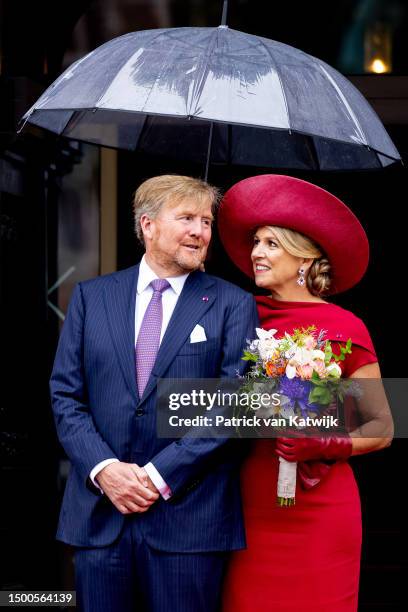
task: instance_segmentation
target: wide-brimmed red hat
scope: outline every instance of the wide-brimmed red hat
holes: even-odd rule
[[[260,227],[270,225],[294,230],[310,238],[318,244],[330,260],[332,280],[330,294],[342,292],[354,286],[363,276],[367,268],[369,257],[369,244],[365,231],[356,217],[344,203],[327,191],[309,182],[288,176],[267,174],[251,177],[240,181],[227,191],[220,204],[219,217],[219,232],[224,248],[237,267],[250,277],[254,277],[252,262],[250,256],[253,246],[253,236],[256,229]]]

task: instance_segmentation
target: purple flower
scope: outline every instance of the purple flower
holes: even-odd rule
[[[297,378],[290,379],[283,375],[280,380],[280,393],[285,396],[290,400],[290,405],[294,410],[297,405],[300,409],[303,417],[307,416],[308,411],[319,412],[319,406],[315,404],[309,404],[308,401],[309,395],[312,388],[312,384],[310,381]]]

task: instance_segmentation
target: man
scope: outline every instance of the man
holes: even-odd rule
[[[230,442],[219,439],[182,439],[171,442],[156,437],[156,383],[159,378],[201,378],[234,377],[245,367],[241,357],[247,338],[254,338],[257,319],[253,296],[228,283],[199,271],[210,244],[216,189],[199,180],[181,176],[163,175],[144,182],[136,192],[134,202],[135,230],[147,249],[140,265],[76,285],[61,335],[50,384],[58,436],[72,464],[63,501],[57,538],[76,547],[75,560],[78,598],[83,612],[130,612],[136,610],[159,612],[211,612],[217,609],[227,551],[244,547],[236,454]]]

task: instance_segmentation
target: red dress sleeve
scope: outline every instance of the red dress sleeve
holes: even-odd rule
[[[378,358],[368,330],[364,322],[352,313],[343,309],[338,313],[343,317],[344,325],[344,329],[345,337],[351,338],[352,343],[351,350],[351,354],[347,354],[344,361],[339,362],[344,377],[349,377],[357,370],[363,366],[378,362]],[[332,342],[332,347],[334,352],[340,354],[340,343],[336,342]],[[343,341],[341,344],[344,346]]]
[[[343,372],[343,376],[350,377],[355,371],[364,366],[370,364],[379,362],[377,356],[370,351],[357,345],[351,348],[352,353],[346,356],[344,362],[344,367],[342,367]]]

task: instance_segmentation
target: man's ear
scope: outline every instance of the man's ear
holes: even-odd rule
[[[140,219],[140,224],[145,240],[147,239],[151,239],[153,234],[153,229],[152,225],[154,224],[154,220],[150,218],[147,214],[143,214]]]

